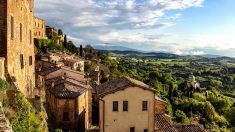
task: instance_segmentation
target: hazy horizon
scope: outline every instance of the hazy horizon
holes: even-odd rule
[[[173,53],[180,55],[197,55],[210,54],[235,57],[235,28],[234,24],[235,20],[234,14],[235,10],[233,5],[235,5],[235,1],[231,0],[149,0],[70,0],[70,3],[66,0],[55,1],[53,0],[42,0],[38,1],[35,1],[35,15],[46,20],[47,25],[62,29],[64,33],[68,35],[68,39],[72,40],[76,44],[92,44],[94,45],[108,43],[115,46],[122,46],[144,51],[161,51]]]

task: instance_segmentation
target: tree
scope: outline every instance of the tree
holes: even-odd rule
[[[64,48],[67,48],[67,35],[65,33],[64,40]]]
[[[180,110],[176,110],[175,114],[176,120],[177,122],[186,124],[189,123],[189,119],[188,118],[184,112]]]
[[[84,46],[80,45],[80,57],[83,57],[83,47]]]
[[[90,46],[89,44],[85,46],[86,53],[87,52],[92,53],[94,49],[91,45]]]
[[[63,35],[63,32],[60,28],[58,31],[58,35]]]

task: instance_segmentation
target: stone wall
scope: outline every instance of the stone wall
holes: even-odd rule
[[[38,18],[35,17],[34,20],[34,38],[41,39],[45,39],[46,37],[46,25],[45,20]]]
[[[6,0],[1,0],[0,3],[0,57],[5,57],[7,53],[6,38],[7,40],[6,35],[7,30],[6,26],[7,28],[6,15],[7,8],[6,3],[7,5]]]
[[[0,79],[4,79],[5,81],[5,69],[4,65],[5,59],[0,57]]]
[[[165,112],[166,105],[166,102],[156,99],[155,100],[155,114],[165,114],[166,110]]]
[[[15,85],[20,89],[22,93],[28,97],[30,96],[35,86],[35,68],[34,62],[35,58],[34,49],[33,29],[34,23],[34,0],[1,0],[0,9],[0,39],[0,56],[5,57],[5,61],[7,73],[11,76],[14,76],[16,80]]]

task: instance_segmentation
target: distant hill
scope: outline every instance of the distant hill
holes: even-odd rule
[[[125,50],[110,50],[106,49],[106,50],[101,49],[97,49],[102,52],[110,55],[111,56],[122,56],[131,57],[144,58],[161,59],[188,59],[193,60],[204,59],[212,61],[219,62],[223,60],[226,60],[226,62],[230,62],[234,63],[235,61],[235,59],[233,58],[220,56],[218,55],[203,55],[199,56],[191,55],[187,55],[183,56],[170,53],[160,52],[145,52],[134,50],[127,50],[125,47]]]
[[[135,51],[127,51],[111,50],[98,50],[104,53],[109,54],[111,56],[122,56],[133,57],[144,58],[142,57],[147,58],[162,59],[175,59],[180,57],[179,55],[171,54],[171,53],[155,52],[149,52],[145,53],[147,52]]]
[[[209,58],[214,58],[223,57],[219,55],[217,55],[205,54],[206,55],[201,55],[202,57]]]
[[[122,46],[118,46],[108,45],[103,44],[105,45],[93,45],[93,49],[94,48],[97,50],[106,50],[111,51],[115,50],[120,51],[139,51],[131,48],[130,48]]]

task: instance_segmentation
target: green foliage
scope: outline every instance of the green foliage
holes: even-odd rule
[[[63,132],[62,129],[56,129],[56,132]]]
[[[90,73],[95,70],[94,69],[92,66],[93,65],[88,64],[90,63],[85,62],[84,66],[84,70],[86,73]]]
[[[218,80],[211,80],[210,83],[212,86],[218,88],[222,86],[222,82]]]
[[[35,39],[35,45],[40,52],[47,53],[48,51],[56,49],[56,50],[60,50],[62,49],[55,39],[55,37],[53,36],[51,36],[51,39]]]
[[[67,42],[69,43],[65,43],[64,48],[65,48],[70,52],[74,54],[76,53],[77,54],[78,53],[78,49],[77,48],[72,41]]]
[[[8,82],[4,81],[5,80],[0,79],[0,92],[5,91],[8,87],[9,89],[9,85]]]
[[[190,122],[188,118],[184,112],[180,110],[176,110],[175,114],[176,120],[177,122],[187,124]]]
[[[19,92],[18,91],[15,93],[14,102],[16,109],[17,112],[14,117],[12,121],[12,127],[14,131],[19,132],[40,132],[44,131],[43,125],[38,114],[36,112],[32,107],[25,97]]]

